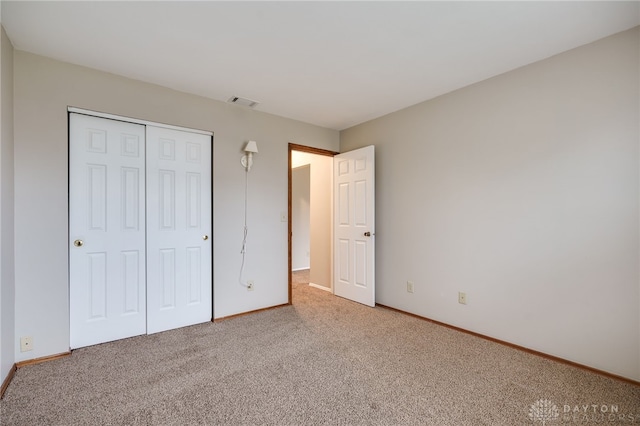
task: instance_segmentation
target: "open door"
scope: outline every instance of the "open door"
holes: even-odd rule
[[[375,306],[375,203],[374,197],[375,191],[374,178],[375,174],[374,145],[334,156],[334,291],[336,295],[370,306]]]

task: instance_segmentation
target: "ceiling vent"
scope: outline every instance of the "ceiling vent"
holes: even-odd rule
[[[244,98],[233,96],[233,97],[229,98],[227,102],[230,103],[247,107],[252,108],[253,108],[260,103],[257,101],[252,100]]]

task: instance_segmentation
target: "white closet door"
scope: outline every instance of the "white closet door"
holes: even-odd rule
[[[153,333],[208,321],[212,318],[212,292],[211,183],[211,136],[148,126],[147,135],[147,333]]]
[[[70,347],[76,348],[142,334],[146,332],[145,268],[145,126],[70,113],[69,201],[70,229],[69,254],[70,272]]]

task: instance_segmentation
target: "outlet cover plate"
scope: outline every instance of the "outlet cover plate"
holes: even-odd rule
[[[410,293],[414,293],[414,282],[412,281],[407,281],[406,286],[407,284],[407,292]]]
[[[33,338],[30,336],[25,336],[20,338],[20,344],[21,352],[24,352],[33,350]]]

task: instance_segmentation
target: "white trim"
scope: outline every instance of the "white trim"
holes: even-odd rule
[[[333,291],[330,288],[313,283],[309,283],[308,285],[315,288],[329,292]]]
[[[156,127],[188,132],[212,136],[213,132],[204,130],[194,129],[149,121],[111,114],[83,109],[69,106],[68,108],[68,112],[76,113],[98,117],[128,122],[132,123],[152,126]]]
[[[293,272],[295,272],[305,270],[310,270],[310,267],[308,266],[304,266],[306,267],[297,268],[293,268],[292,271]]]

